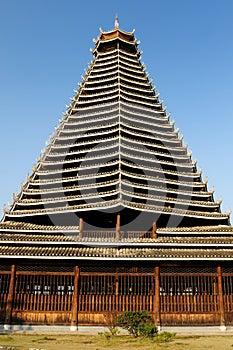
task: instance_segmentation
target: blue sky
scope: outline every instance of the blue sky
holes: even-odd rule
[[[113,28],[115,13],[119,14],[120,27],[127,32],[136,29],[135,36],[141,41],[140,48],[143,52],[142,60],[145,64],[164,102],[184,137],[184,142],[189,142],[189,149],[193,149],[193,159],[198,158],[198,167],[203,167],[203,177],[209,177],[208,188],[215,187],[215,199],[223,197],[222,209],[226,212],[229,207],[233,208],[233,188],[232,183],[233,173],[232,158],[233,136],[233,24],[232,20],[233,8],[233,0],[146,0],[142,2],[131,0],[100,0],[96,1],[60,0],[0,0],[0,110],[1,126],[0,149],[1,168],[0,177],[0,208],[7,202],[12,200],[12,193],[20,188],[20,183],[26,179],[26,175],[31,169],[62,114],[83,74],[88,62],[93,60],[89,48],[94,46],[92,39],[99,35],[99,26],[108,31]]]

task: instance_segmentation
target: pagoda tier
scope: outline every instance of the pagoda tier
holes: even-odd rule
[[[141,54],[137,48],[138,44],[133,34],[116,28],[109,32],[102,32],[95,42],[96,46],[93,52],[94,60],[90,65],[67,111],[34,168],[32,175],[28,176],[26,184],[22,185],[20,194],[14,197],[14,202],[9,210],[5,212],[3,221],[28,222],[45,225],[58,220],[60,225],[77,225],[78,217],[84,217],[89,224],[100,227],[112,226],[111,219],[117,211],[122,213],[122,222],[129,224],[138,213],[145,212],[150,222],[156,220],[159,227],[174,226],[229,225],[229,214],[221,214],[220,203],[213,200],[213,191],[208,191],[207,182],[202,180],[201,171],[197,170],[196,165],[178,133],[166,112],[153,87],[144,67],[140,60]]]

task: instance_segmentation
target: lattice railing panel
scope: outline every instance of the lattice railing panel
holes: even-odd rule
[[[10,273],[11,269],[11,265],[9,265],[1,264],[0,267],[0,272],[6,271],[7,273],[9,271]]]
[[[71,309],[72,298],[74,289],[74,277],[67,275],[28,275],[30,274],[23,275],[21,274],[16,276],[16,283],[14,303],[13,308],[18,311],[70,311]]]
[[[144,311],[153,312],[153,304],[154,300],[153,296],[149,295],[79,295],[79,312],[112,312],[135,311]]]
[[[213,312],[218,311],[218,285],[217,278],[212,275],[203,275],[205,276],[197,275],[162,275],[161,278],[160,286],[161,308],[161,312]]]
[[[70,273],[68,272],[73,273],[74,271],[74,265],[61,263],[60,262],[55,265],[48,264],[44,264],[26,265],[17,265],[17,271],[20,272],[49,272]]]
[[[114,273],[112,274],[116,273],[116,266],[106,265],[99,265],[95,264],[97,265],[91,265],[81,266],[80,268],[80,272],[83,273]]]
[[[225,274],[233,274],[233,266],[226,266],[222,267],[222,273]]]
[[[9,290],[10,281],[11,275],[9,274],[0,274],[0,310],[4,310],[6,309],[7,297]]]
[[[193,274],[213,274],[217,273],[216,268],[217,267],[211,266],[198,266],[198,263],[197,266],[161,266],[160,271],[161,274],[188,274],[186,275]]]

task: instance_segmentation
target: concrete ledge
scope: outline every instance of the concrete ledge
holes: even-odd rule
[[[21,332],[25,333],[29,333],[33,332],[37,333],[45,333],[58,332],[56,333],[70,332],[70,326],[57,326],[35,325],[0,325],[0,332],[13,333]]]
[[[229,334],[233,334],[233,327],[231,326],[227,327],[223,326],[163,326],[162,328],[161,326],[161,331],[175,332],[176,333],[182,335],[218,335]]]
[[[0,325],[0,332],[3,333],[67,333],[76,332],[76,334],[83,334],[96,335],[101,332],[109,331],[108,327],[92,326],[77,326],[72,327],[69,325],[65,326],[53,325],[55,326],[49,325]],[[164,331],[173,332],[180,335],[224,335],[224,334],[228,335],[233,334],[233,326],[226,327],[214,326],[161,326],[159,330],[160,332]],[[119,328],[121,334],[128,334],[128,332],[124,330]]]

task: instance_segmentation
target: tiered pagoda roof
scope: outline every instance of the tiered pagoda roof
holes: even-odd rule
[[[195,227],[205,227],[200,233],[227,230],[227,235],[232,236],[232,230],[229,224],[229,213],[222,213],[220,207],[221,201],[214,201],[213,190],[208,190],[207,181],[202,179],[201,171],[199,171],[179,133],[155,90],[147,73],[145,66],[141,61],[141,53],[138,49],[139,42],[135,39],[134,32],[123,32],[116,21],[115,28],[107,32],[101,31],[93,50],[94,59],[88,69],[65,114],[38,160],[37,165],[33,167],[33,173],[27,177],[26,183],[21,186],[21,192],[14,195],[13,202],[9,210],[5,210],[0,229],[2,241],[12,233],[24,241],[30,241],[30,237],[37,232],[59,238],[67,234],[74,235],[78,230],[78,217],[83,217],[85,222],[101,229],[114,227],[116,213],[121,213],[121,223],[129,226],[140,213],[145,213],[148,221],[145,230],[150,229],[152,222],[156,221],[162,235],[166,235],[167,226],[169,234],[181,235],[183,226],[187,234],[198,231]],[[79,254],[76,249],[84,249],[75,247],[75,254]]]
[[[125,237],[123,235],[118,241],[114,236],[114,231],[107,232],[111,237],[104,238],[100,236],[105,232],[99,232],[100,235],[92,238],[88,235],[80,238],[77,228],[73,227],[45,227],[33,224],[16,224],[11,222],[1,223],[0,242],[0,258],[35,259],[80,260],[100,260],[104,258],[105,260],[118,261],[128,260],[133,261],[143,261],[158,260],[162,261],[189,260],[196,261],[203,259],[207,261],[213,261],[221,259],[226,260],[232,260],[233,240],[233,228],[229,226],[217,226],[182,228],[163,228],[157,229],[157,238],[146,238],[143,236],[144,232],[134,232],[134,235]]]

